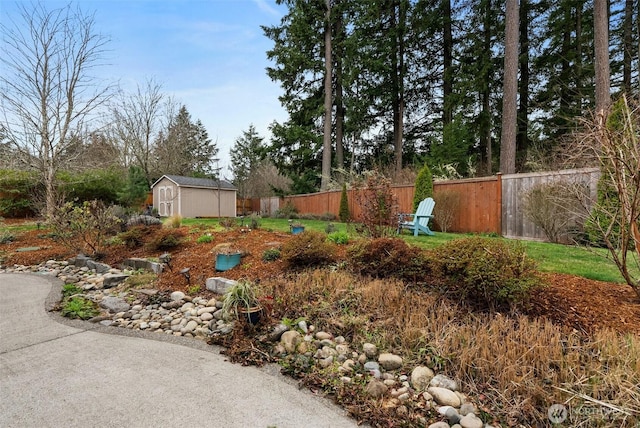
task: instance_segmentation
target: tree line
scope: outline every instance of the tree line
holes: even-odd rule
[[[607,69],[605,94],[617,97],[623,93],[635,97],[640,91],[640,25],[637,0],[610,3],[599,0],[397,0],[315,0],[309,1],[277,0],[289,10],[278,25],[263,28],[264,34],[274,42],[267,54],[274,64],[266,72],[283,87],[281,102],[289,114],[288,120],[271,124],[273,138],[266,148],[281,170],[292,178],[296,192],[327,187],[329,178],[339,178],[341,171],[359,171],[387,165],[397,174],[404,167],[423,164],[455,166],[462,177],[475,171],[485,176],[505,169],[500,158],[504,147],[505,115],[513,113],[513,171],[524,172],[553,162],[556,147],[579,126],[579,120],[593,114],[596,106],[597,46],[604,46]],[[596,29],[598,5],[604,5],[604,31]],[[507,68],[508,39],[512,41],[511,69]],[[515,94],[506,94],[508,85]]]
[[[443,167],[459,176],[492,174],[505,168],[502,163],[508,156],[515,172],[552,167],[559,147],[579,126],[579,120],[594,113],[598,100],[625,94],[631,99],[640,93],[640,25],[638,0],[608,3],[602,0],[323,0],[275,0],[287,10],[279,25],[261,28],[274,45],[266,53],[272,64],[265,72],[283,88],[280,101],[288,113],[286,121],[271,123],[269,141],[258,135],[252,124],[236,141],[231,153],[235,184],[246,194],[310,193],[370,169],[385,169],[398,176],[403,169],[421,166]],[[162,86],[150,79],[128,94],[92,74],[104,62],[109,39],[95,31],[94,16],[70,5],[56,10],[39,3],[21,7],[21,16],[0,23],[3,38],[1,86],[0,167],[37,172],[46,213],[59,203],[61,173],[92,169],[116,169],[129,178],[128,187],[148,186],[163,174],[215,177],[218,173],[218,149],[199,120],[193,120],[186,107],[162,93]]]

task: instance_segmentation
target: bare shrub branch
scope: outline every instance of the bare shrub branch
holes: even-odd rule
[[[598,185],[598,199],[592,209],[583,212],[586,224],[608,249],[612,258],[626,282],[640,297],[640,277],[637,273],[640,268],[638,253],[634,249],[636,241],[632,231],[637,230],[640,217],[640,100],[629,100],[623,95],[610,109],[604,125],[599,125],[596,119],[584,122],[585,131],[578,135],[569,151],[576,158],[594,158],[598,160],[602,176]],[[635,274],[630,267],[636,266]]]

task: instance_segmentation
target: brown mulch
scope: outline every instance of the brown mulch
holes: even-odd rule
[[[262,230],[234,229],[224,232],[215,233],[211,243],[196,243],[199,234],[183,226],[182,231],[191,237],[186,242],[170,250],[172,270],[165,271],[154,286],[161,290],[179,290],[188,292],[190,285],[204,284],[205,279],[214,276],[222,276],[232,279],[248,278],[255,281],[282,275],[286,270],[282,261],[266,262],[262,260],[262,254],[267,249],[279,246],[291,238],[290,234]],[[557,323],[582,331],[589,332],[599,328],[607,328],[620,332],[640,333],[640,299],[630,287],[624,284],[608,283],[565,274],[545,273],[545,277],[549,285],[535,293],[532,298],[530,314],[547,317]],[[75,255],[65,247],[47,237],[45,230],[34,230],[18,235],[16,241],[0,245],[0,260],[4,259],[4,265],[34,265],[49,260],[63,260]],[[244,252],[241,264],[233,269],[223,272],[216,272],[214,265],[215,255],[213,251],[216,245],[230,242]],[[157,257],[165,251],[149,251],[143,247],[131,250],[121,246],[110,246],[101,262],[116,266],[128,257]],[[178,271],[189,267],[190,283]],[[39,250],[20,252],[15,250],[27,247],[39,247]],[[340,249],[339,257],[344,257],[344,248]],[[150,228],[150,235],[158,228]],[[203,289],[199,294],[207,293]]]

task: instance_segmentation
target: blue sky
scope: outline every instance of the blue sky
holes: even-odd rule
[[[235,141],[252,123],[261,136],[269,138],[268,126],[273,120],[283,121],[287,117],[277,98],[281,93],[279,85],[269,79],[264,68],[269,65],[265,52],[274,45],[264,36],[260,25],[277,25],[286,11],[273,0],[79,0],[71,4],[79,4],[84,12],[95,13],[96,31],[110,38],[108,58],[109,65],[103,67],[99,73],[110,79],[116,79],[125,91],[134,91],[137,84],[143,85],[149,77],[161,84],[164,92],[186,106],[194,121],[200,119],[220,149],[221,166],[227,167],[229,163],[229,151]],[[16,13],[16,0],[0,0],[0,20]],[[70,2],[55,0],[43,0],[47,8],[62,7]],[[30,4],[32,0],[18,0],[20,4]]]

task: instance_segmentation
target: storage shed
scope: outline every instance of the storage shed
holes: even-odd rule
[[[229,181],[203,178],[198,178],[170,175],[164,175],[151,186],[153,194],[153,205],[160,216],[166,216],[179,215],[186,218],[205,217],[236,217],[236,198],[237,190]]]

